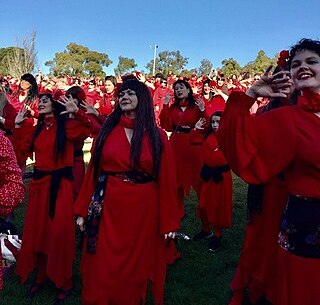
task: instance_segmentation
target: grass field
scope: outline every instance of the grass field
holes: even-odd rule
[[[233,227],[224,231],[222,245],[221,249],[214,253],[208,251],[207,242],[203,241],[197,242],[179,240],[177,246],[183,257],[168,268],[167,281],[165,293],[165,305],[184,305],[188,304],[197,305],[227,305],[230,299],[231,295],[229,288],[229,284],[235,270],[238,261],[243,240],[245,223],[246,223],[246,208],[245,204],[246,194],[246,186],[240,179],[235,177],[234,186]],[[5,278],[4,289],[0,294],[0,305],[19,305],[36,304],[41,305],[52,304],[55,297],[56,292],[53,284],[48,284],[31,302],[25,296],[28,287],[34,278],[33,274],[26,285],[21,285],[17,276],[13,272]],[[200,231],[200,221],[196,217],[196,210],[197,202],[195,194],[193,192],[189,198],[186,198],[186,216],[183,221],[181,231],[191,236]],[[74,266],[74,290],[71,297],[67,300],[65,304],[80,305],[81,283],[81,278],[79,272],[79,267],[80,253],[78,253],[78,259]],[[16,210],[16,222],[21,233],[22,228],[25,204]],[[153,304],[149,295],[147,304]]]

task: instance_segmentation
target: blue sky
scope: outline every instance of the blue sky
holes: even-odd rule
[[[320,38],[320,1],[316,0],[267,0],[263,1],[235,0],[224,1],[206,0],[159,0],[155,1],[129,0],[93,0],[89,1],[77,0],[42,0],[26,1],[17,0],[1,2],[0,19],[0,47],[15,46],[17,40],[29,35],[34,29],[36,33],[36,45],[39,66],[45,73],[49,71],[43,63],[54,58],[55,53],[65,50],[68,43],[75,42],[96,51],[106,53],[114,63],[104,70],[109,74],[113,74],[119,56],[134,58],[138,66],[138,70],[146,70],[145,66],[153,57],[153,50],[150,46],[159,45],[158,52],[179,50],[183,56],[188,58],[188,69],[199,67],[201,59],[209,59],[215,67],[220,67],[222,59],[234,57],[242,66],[255,58],[259,50],[263,49],[270,58],[280,50],[288,48],[301,38]]]

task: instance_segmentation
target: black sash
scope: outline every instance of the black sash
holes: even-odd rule
[[[223,177],[222,173],[230,170],[229,166],[227,164],[222,166],[212,167],[209,166],[205,164],[204,163],[201,170],[200,177],[206,182],[207,182],[211,179],[216,183],[221,183],[219,182],[223,181]]]
[[[188,133],[188,134],[190,133],[192,128],[190,127],[183,127],[179,125],[177,126],[173,126],[174,130],[174,132],[181,133]]]
[[[137,171],[131,170],[133,171],[119,172],[105,172],[100,175],[97,181],[95,189],[88,208],[88,214],[85,227],[86,229],[86,234],[88,235],[87,244],[87,252],[91,254],[96,254],[96,249],[97,241],[98,237],[99,225],[102,213],[106,187],[107,182],[110,175],[118,178],[126,182],[142,184],[151,182],[155,180],[154,176],[144,172]]]
[[[320,258],[320,199],[307,198],[291,195],[290,194],[288,202],[280,223],[280,229],[278,241],[281,248],[295,255],[308,258]]]
[[[67,167],[59,169],[52,171],[43,171],[36,168],[34,168],[33,179],[38,180],[46,176],[51,175],[50,192],[49,211],[49,215],[50,219],[54,219],[55,213],[56,201],[59,188],[62,178],[65,178],[72,182],[73,178],[73,172],[72,167]]]

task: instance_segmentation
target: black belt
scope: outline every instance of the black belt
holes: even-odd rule
[[[205,164],[204,163],[201,170],[200,177],[206,182],[207,182],[211,179],[216,183],[221,183],[219,182],[223,181],[223,177],[222,173],[230,170],[228,164],[220,166],[215,167],[211,167]]]
[[[278,241],[281,248],[295,255],[308,258],[320,258],[320,199],[312,198],[307,198],[294,195],[290,195],[288,201],[287,205],[280,223],[280,231]]]
[[[49,210],[49,216],[52,220],[54,218],[55,214],[56,201],[59,187],[61,182],[62,178],[65,178],[72,182],[73,178],[73,172],[72,167],[66,167],[52,171],[43,171],[36,168],[34,168],[33,178],[34,180],[38,180],[46,176],[51,175],[50,191]]]
[[[98,235],[99,228],[99,224],[101,217],[105,195],[106,186],[109,176],[113,176],[127,182],[140,184],[147,183],[151,182],[155,180],[154,176],[148,173],[139,171],[132,170],[132,171],[117,172],[113,172],[109,171],[102,173],[99,177],[92,197],[88,209],[88,215],[86,221],[86,234],[88,235],[87,244],[87,252],[92,254],[96,253],[96,247]]]
[[[173,126],[174,130],[174,132],[181,133],[188,133],[188,134],[190,133],[192,128],[190,127],[183,127],[179,125],[177,126]]]

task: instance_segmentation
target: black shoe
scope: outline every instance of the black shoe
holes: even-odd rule
[[[215,236],[211,236],[213,237],[209,240],[209,246],[208,244],[209,251],[213,252],[219,249],[221,245],[222,237],[219,237],[219,238]]]
[[[210,231],[205,231],[201,230],[200,232],[193,236],[192,240],[195,241],[199,241],[205,239],[211,238],[213,235],[214,234]]]
[[[54,305],[60,305],[64,304],[65,300],[70,296],[72,289],[67,290],[59,289],[58,295],[57,296],[53,304]]]

